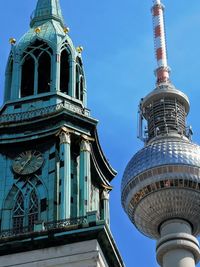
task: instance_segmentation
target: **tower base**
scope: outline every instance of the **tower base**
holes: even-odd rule
[[[36,250],[20,253],[10,255],[2,256],[0,263],[0,267],[5,267],[7,266],[12,267],[16,266],[27,267],[54,267],[52,266],[61,267],[65,266],[74,267],[107,267],[109,266],[104,256],[99,244],[97,240],[91,240],[89,241],[80,242],[72,244],[69,244],[57,247],[53,247]]]
[[[192,229],[190,224],[183,220],[175,219],[174,220],[170,220],[162,224],[160,229],[161,237],[158,241],[156,250],[157,254],[157,260],[161,267],[194,267],[199,262],[200,258],[200,253],[198,240],[192,235]]]
[[[84,225],[84,227],[75,229],[68,229],[68,227],[58,228],[50,231],[46,230],[28,233],[23,233],[19,235],[0,238],[0,267],[14,267],[18,266],[23,267],[95,267],[124,267],[124,264],[108,227],[102,223],[101,225],[91,226]]]

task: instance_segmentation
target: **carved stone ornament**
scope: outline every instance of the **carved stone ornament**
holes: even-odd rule
[[[103,200],[109,200],[109,191],[105,189],[102,193],[101,198]]]
[[[71,143],[70,134],[69,132],[61,131],[59,135],[60,140],[60,144],[70,144]]]
[[[83,140],[82,139],[81,144],[80,150],[82,151],[91,152],[90,142],[87,140]]]

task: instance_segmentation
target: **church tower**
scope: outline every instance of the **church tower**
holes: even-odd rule
[[[0,112],[0,161],[1,171],[0,182],[1,186],[0,197],[0,266],[57,266],[84,267],[103,266],[120,267],[124,265],[110,231],[109,194],[112,189],[110,184],[116,173],[107,161],[100,146],[97,133],[97,120],[91,117],[90,111],[87,107],[87,93],[84,69],[81,55],[82,47],[75,48],[69,36],[69,28],[65,26],[60,6],[59,0],[38,0],[36,8],[31,18],[29,31],[17,43],[14,38],[10,38],[11,48],[6,69],[4,102]]]

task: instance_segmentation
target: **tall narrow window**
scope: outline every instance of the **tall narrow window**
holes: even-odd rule
[[[38,198],[36,194],[35,190],[33,190],[30,195],[29,206],[29,207],[28,224],[31,230],[34,226],[34,222],[38,220],[38,215],[39,209]]]
[[[83,101],[84,95],[84,74],[83,70],[82,63],[81,59],[78,56],[76,59],[76,86],[75,97],[79,100]]]
[[[20,192],[19,192],[16,199],[15,204],[13,211],[13,228],[16,232],[20,232],[23,227],[24,223],[24,201],[23,194]]]
[[[60,91],[64,93],[69,94],[69,54],[68,54],[66,49],[64,49],[61,54],[60,67]]]
[[[76,88],[75,95],[76,99],[80,99],[80,74],[79,67],[80,66],[76,65]]]
[[[6,73],[5,88],[5,101],[9,100],[11,96],[11,89],[12,81],[13,65],[13,59],[11,58],[7,66]]]
[[[83,96],[84,86],[84,82],[83,77],[81,77],[80,84],[80,100],[83,101]]]
[[[34,81],[35,63],[33,57],[29,55],[27,55],[24,60],[22,67],[22,72],[21,89],[21,97],[24,97],[29,96],[34,94]]]
[[[50,91],[51,75],[51,59],[48,53],[47,52],[43,52],[40,56],[38,62],[38,93],[43,93],[48,92]]]

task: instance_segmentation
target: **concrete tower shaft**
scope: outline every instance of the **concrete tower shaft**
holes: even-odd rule
[[[135,154],[128,164],[125,170],[122,181],[122,204],[131,221],[142,233],[157,240],[157,261],[163,267],[194,267],[198,262],[200,258],[199,244],[195,236],[200,235],[200,146],[192,143],[190,137],[192,133],[191,129],[186,127],[186,117],[189,112],[190,106],[188,97],[171,83],[169,78],[170,72],[167,62],[167,58],[164,22],[164,7],[161,0],[154,0],[152,9],[154,25],[155,46],[157,63],[158,67],[156,71],[157,80],[157,84],[156,88],[141,100],[139,107],[139,138],[145,141],[145,147]],[[143,121],[146,121],[147,128],[143,127]]]

